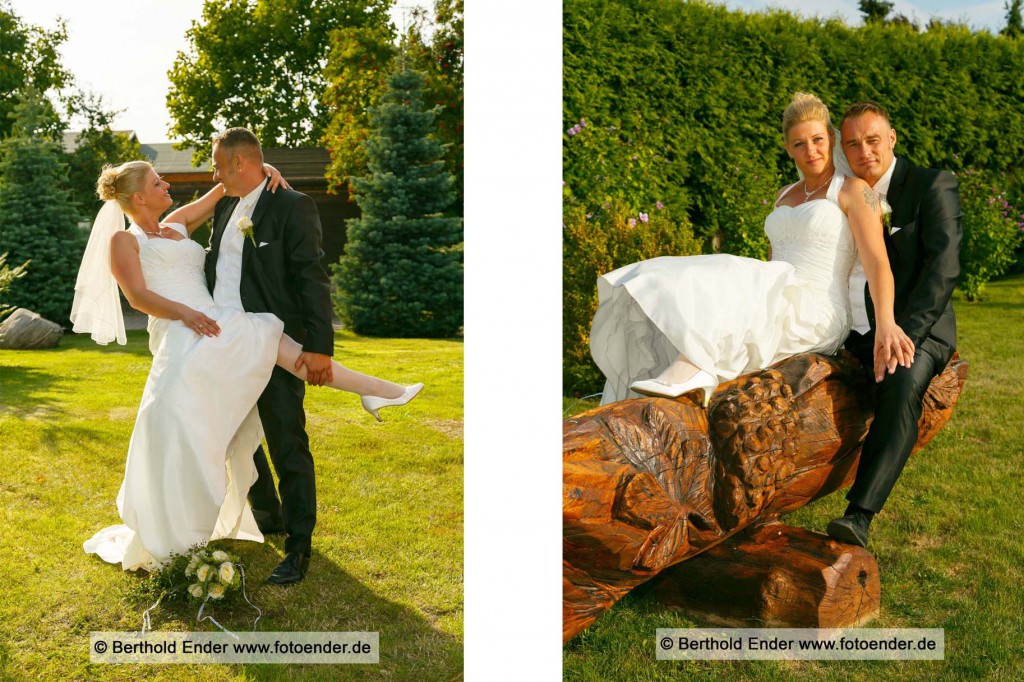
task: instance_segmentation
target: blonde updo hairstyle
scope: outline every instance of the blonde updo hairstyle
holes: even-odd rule
[[[98,179],[96,191],[99,198],[104,201],[115,200],[126,214],[132,208],[131,199],[134,193],[142,190],[146,177],[153,166],[148,162],[139,160],[127,162],[115,167],[110,165],[104,167]]]
[[[782,130],[784,137],[788,142],[788,133],[795,125],[808,121],[819,121],[823,123],[831,135],[833,130],[829,110],[819,98],[813,94],[802,92],[797,92],[784,112],[782,122]]]

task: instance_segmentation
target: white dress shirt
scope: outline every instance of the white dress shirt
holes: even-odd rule
[[[217,305],[238,310],[244,310],[240,295],[240,284],[242,261],[242,251],[245,238],[238,226],[238,222],[243,216],[251,219],[254,208],[267,182],[266,179],[239,201],[225,226],[220,245],[216,268],[216,280],[213,295],[214,300]]]
[[[865,293],[867,284],[866,275],[859,257],[854,265],[850,278],[849,291],[851,304],[852,330],[865,335],[870,329],[870,324],[867,315]],[[888,169],[876,183],[873,188],[883,201],[886,198],[896,163],[895,157]]]

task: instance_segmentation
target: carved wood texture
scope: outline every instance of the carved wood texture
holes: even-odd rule
[[[705,411],[691,395],[676,399],[648,398],[615,402],[565,420],[563,432],[563,636],[567,642],[630,590],[662,571],[719,543],[756,521],[761,524],[853,482],[860,446],[871,419],[870,386],[857,360],[845,353],[840,356],[798,354],[767,369],[720,385]],[[955,355],[942,374],[934,379],[926,395],[916,451],[930,440],[950,417],[966,377],[967,364]]]

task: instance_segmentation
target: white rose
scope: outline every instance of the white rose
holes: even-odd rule
[[[244,232],[249,230],[255,225],[248,216],[243,215],[237,222],[238,228]]]
[[[203,586],[197,583],[195,583],[189,586],[188,590],[191,595],[196,598],[201,598],[203,594]]]
[[[209,588],[209,594],[211,598],[216,599],[220,599],[224,596],[225,588],[224,586],[218,583],[212,583]]]
[[[228,556],[226,552],[220,550],[216,550],[218,551],[213,552],[212,557],[213,561],[220,563],[228,560]]]
[[[219,575],[222,582],[226,584],[230,584],[235,576],[235,569],[232,563],[228,562],[223,562],[219,568]]]
[[[211,572],[213,571],[213,567],[208,564],[204,564],[199,567],[196,573],[197,578],[202,582],[206,582],[211,576]]]

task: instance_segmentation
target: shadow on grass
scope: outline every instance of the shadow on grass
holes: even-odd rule
[[[436,627],[424,615],[367,587],[314,546],[309,572],[303,581],[289,586],[273,586],[263,582],[280,558],[274,550],[283,547],[284,537],[274,535],[266,545],[238,541],[217,543],[230,545],[229,550],[240,554],[245,567],[247,591],[250,601],[262,611],[257,632],[379,632],[380,663],[376,665],[344,665],[345,679],[350,679],[445,680],[462,679],[462,641]],[[337,668],[311,664],[286,666],[263,664],[232,664],[231,668],[247,680],[337,679]],[[198,602],[176,601],[162,604],[151,614],[154,630],[167,629],[168,622],[183,623],[188,630],[220,632],[211,622],[196,623]],[[237,595],[231,603],[219,607],[210,602],[204,611],[232,632],[250,632],[258,614]],[[127,599],[137,609],[140,623],[143,611],[155,602],[155,596],[136,589]]]
[[[0,370],[0,415],[9,415],[20,419],[31,418],[39,418],[64,412],[59,406],[67,401],[44,396],[43,394],[54,390],[54,383],[60,378],[57,374],[26,366],[5,364]]]

